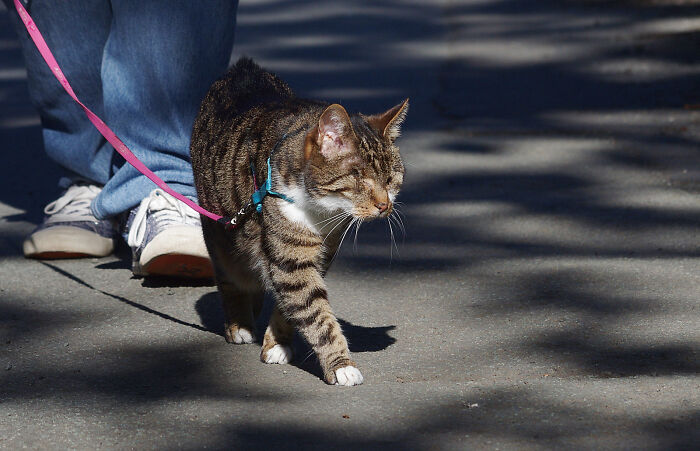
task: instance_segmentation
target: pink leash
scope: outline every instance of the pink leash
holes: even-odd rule
[[[88,118],[98,130],[124,159],[163,190],[184,203],[199,213],[208,217],[215,221],[230,225],[230,220],[205,210],[188,198],[178,193],[171,188],[160,178],[144,165],[104,122],[80,101],[77,97],[34,22],[19,0],[14,0],[15,7],[32,39],[45,61],[65,90],[83,109]]]

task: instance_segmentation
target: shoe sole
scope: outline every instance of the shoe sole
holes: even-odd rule
[[[213,268],[202,236],[201,229],[188,225],[186,226],[171,226],[155,236],[143,251],[138,260],[133,262],[133,273],[138,276],[166,276],[196,279],[212,278],[214,274]]]
[[[213,278],[214,274],[212,264],[208,258],[190,255],[180,254],[164,254],[154,258],[142,265],[138,269],[134,268],[134,274],[142,276],[161,276],[176,277],[198,279],[208,279]]]
[[[72,259],[87,258],[95,258],[96,256],[90,254],[73,252],[50,251],[48,252],[44,252],[25,255],[25,257],[33,259],[42,260]]]
[[[114,241],[110,238],[106,238],[88,230],[70,226],[53,226],[31,234],[23,243],[23,252],[26,258],[41,259],[58,259],[103,257],[111,254],[114,249]]]

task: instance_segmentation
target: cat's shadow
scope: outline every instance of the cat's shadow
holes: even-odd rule
[[[345,320],[338,318],[340,324],[344,334],[349,343],[350,353],[374,352],[382,351],[396,342],[395,338],[389,335],[389,331],[395,329],[395,325],[372,327],[367,327],[353,324]],[[194,306],[203,327],[221,336],[223,341],[224,331],[224,315],[223,310],[218,292],[211,292],[201,297]],[[292,364],[320,378],[322,374],[320,367],[309,345],[296,335],[293,346],[295,358]],[[266,297],[264,306],[256,325],[258,331],[257,338],[258,344],[262,344],[262,332],[266,329],[273,303],[271,297]]]

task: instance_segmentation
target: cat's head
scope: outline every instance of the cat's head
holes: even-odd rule
[[[403,181],[404,167],[395,142],[400,133],[400,127],[408,109],[408,98],[401,103],[383,113],[370,116],[359,114],[350,116],[341,105],[333,104],[325,109],[318,120],[318,125],[307,133],[305,141],[305,157],[307,161],[305,177],[306,189],[317,208],[330,212],[343,211],[350,214],[355,218],[366,220],[390,215]]]

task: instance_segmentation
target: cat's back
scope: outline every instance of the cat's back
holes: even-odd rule
[[[203,102],[200,116],[211,115],[221,120],[230,120],[244,113],[257,105],[273,103],[282,103],[294,97],[294,93],[288,85],[275,75],[258,66],[251,58],[242,57],[231,67],[227,73],[213,84]]]

